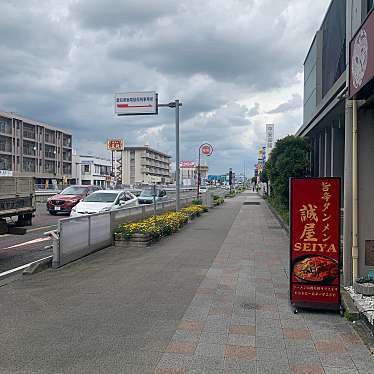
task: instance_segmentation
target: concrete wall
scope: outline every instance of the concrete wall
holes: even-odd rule
[[[374,108],[369,109],[363,109],[359,110],[358,135],[358,170],[359,186],[358,190],[359,196],[359,273],[360,276],[366,275],[369,270],[374,270],[374,266],[368,266],[365,262],[365,240],[374,240],[374,181],[374,169],[373,165],[374,161]]]

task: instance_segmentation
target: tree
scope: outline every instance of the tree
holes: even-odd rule
[[[305,138],[294,136],[288,136],[277,141],[274,148],[271,153],[270,158],[267,163],[266,168],[270,181],[272,189],[272,196],[279,204],[288,209],[289,197],[289,177],[305,177],[309,175],[310,164],[309,157],[310,148],[309,144]]]

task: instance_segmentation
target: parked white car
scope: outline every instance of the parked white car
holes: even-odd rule
[[[88,196],[82,201],[77,204],[71,211],[71,217],[75,217],[90,214],[103,212],[107,212],[125,207],[130,207],[138,205],[138,201],[137,197],[128,191],[120,190],[104,190],[95,192]]]

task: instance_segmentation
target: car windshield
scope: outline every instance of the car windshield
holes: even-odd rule
[[[99,193],[94,193],[90,195],[83,200],[86,202],[90,202],[109,203],[114,202],[118,195],[117,193],[107,193],[97,192]]]
[[[153,197],[152,190],[143,190],[140,195],[140,197]]]
[[[63,190],[60,194],[63,195],[79,195],[85,193],[87,190],[88,189],[84,187],[72,186]]]
[[[140,195],[142,191],[133,190],[129,191],[135,196],[137,197],[140,196]]]

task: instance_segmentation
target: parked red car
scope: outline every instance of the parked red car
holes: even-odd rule
[[[101,189],[97,186],[89,185],[73,185],[65,189],[58,194],[53,196],[47,200],[47,208],[48,212],[52,215],[59,213],[70,213],[72,208],[79,202],[88,195],[95,191]]]

